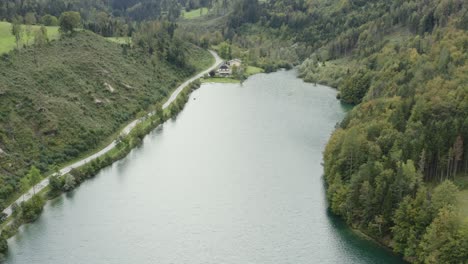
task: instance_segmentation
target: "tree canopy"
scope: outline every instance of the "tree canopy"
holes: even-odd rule
[[[81,17],[80,13],[72,11],[68,11],[61,14],[59,21],[60,31],[64,34],[70,34],[72,33],[80,26],[81,22]]]

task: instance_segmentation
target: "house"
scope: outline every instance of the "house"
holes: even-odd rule
[[[234,66],[239,67],[241,66],[242,62],[240,59],[234,59],[229,61],[228,60],[227,64],[232,67]]]
[[[234,60],[227,61],[222,64],[221,65],[218,69],[217,71],[217,75],[223,77],[228,77],[232,75],[232,69],[233,67],[237,67],[237,68],[241,67],[241,60],[239,59],[232,59]]]
[[[224,63],[218,68],[217,73],[218,75],[222,77],[227,77],[231,75],[232,75],[232,70],[230,66],[226,63]]]

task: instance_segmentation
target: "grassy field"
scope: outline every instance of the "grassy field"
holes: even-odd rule
[[[248,66],[246,70],[246,75],[249,76],[260,73],[263,73],[264,71],[263,69],[258,67],[252,66]]]
[[[202,16],[207,14],[209,10],[206,8],[198,8],[200,9],[195,9],[188,12],[184,11],[183,12],[182,14],[183,18],[188,19],[193,19],[198,18]]]
[[[131,38],[127,37],[107,37],[106,39],[112,42],[120,44],[124,44],[131,43]]]
[[[461,174],[457,176],[454,182],[460,189],[461,190],[458,196],[458,199],[460,211],[461,216],[465,218],[466,219],[468,219],[468,176],[460,176]]]
[[[461,216],[465,218],[466,219],[468,219],[468,189],[464,189],[466,190],[462,190],[459,195],[459,205]]]
[[[15,38],[11,33],[11,24],[7,22],[0,22],[0,54],[13,50],[16,46]],[[50,40],[57,39],[59,35],[58,27],[46,27],[48,34]],[[20,47],[28,43],[31,44],[33,43],[33,36],[29,40],[24,32],[21,40]],[[32,26],[32,32],[41,29],[39,25]]]
[[[227,77],[211,77],[207,78],[204,78],[200,79],[202,83],[240,83],[240,80],[235,79]]]

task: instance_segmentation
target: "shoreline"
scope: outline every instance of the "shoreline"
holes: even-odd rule
[[[354,233],[358,236],[371,242],[377,245],[392,254],[398,257],[403,261],[406,263],[412,263],[407,260],[400,254],[397,253],[393,251],[393,248],[389,245],[385,244],[384,242],[374,238],[358,228],[349,225],[345,222],[343,223]],[[345,221],[339,216],[335,216],[341,219],[339,220]]]

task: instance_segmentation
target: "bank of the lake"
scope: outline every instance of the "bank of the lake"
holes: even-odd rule
[[[328,214],[324,191],[321,162],[323,148],[335,126],[344,116],[346,110],[335,100],[336,90],[327,87],[306,84],[295,77],[295,72],[280,71],[272,74],[261,74],[250,77],[244,84],[205,84],[193,93],[185,109],[176,119],[169,121],[145,138],[141,147],[134,150],[125,158],[100,172],[96,177],[83,183],[78,189],[49,203],[41,216],[35,223],[23,226],[18,234],[9,240],[10,250],[6,263],[221,263],[401,263],[400,259],[372,242],[359,237],[341,221]]]

